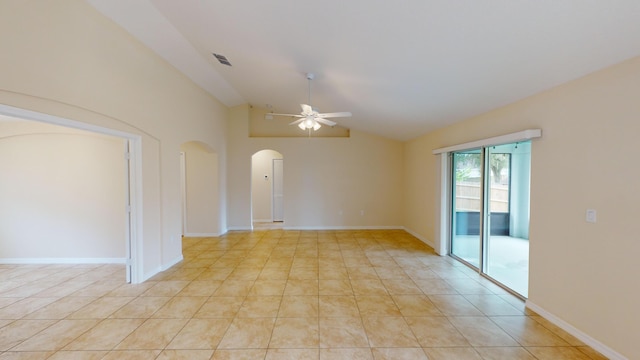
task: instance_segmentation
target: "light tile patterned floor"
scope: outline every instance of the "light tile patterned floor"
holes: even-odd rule
[[[232,232],[219,238],[184,238],[184,261],[141,285],[124,284],[124,268],[113,265],[0,265],[0,359],[398,359],[517,359],[604,359],[599,354],[537,315],[525,309],[523,303],[451,258],[438,256],[427,246],[404,231],[302,231],[265,230],[252,232]]]

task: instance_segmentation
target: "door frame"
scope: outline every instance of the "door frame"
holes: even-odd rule
[[[493,282],[493,283],[519,298],[525,300],[525,297],[489,275],[486,271],[486,265],[488,254],[488,242],[491,223],[489,201],[489,162],[487,158],[489,146],[481,146],[477,148],[468,149],[468,151],[479,150],[480,160],[480,193],[479,197],[480,207],[479,211],[478,258],[478,264],[476,265],[458,255],[453,253],[453,245],[454,239],[453,232],[455,211],[454,206],[454,194],[452,190],[447,194],[448,208],[450,212],[449,217],[448,246],[449,252],[446,254],[477,272],[481,276]],[[454,157],[456,153],[462,153],[467,150],[455,150],[447,153],[448,161],[448,167],[450,183],[449,188],[453,189],[455,180],[455,164]]]
[[[440,197],[437,201],[437,205],[440,211],[435,213],[439,217],[439,221],[435,221],[436,227],[435,251],[440,255],[446,255],[449,251],[449,245],[451,222],[451,211],[449,198],[451,193],[451,180],[450,182],[451,165],[450,154],[455,151],[485,146],[506,144],[521,141],[531,140],[542,136],[542,129],[528,129],[522,131],[473,141],[440,148],[432,150],[432,154],[439,156],[440,160],[436,170],[438,172]]]
[[[283,170],[284,163],[283,158],[274,159],[272,161],[272,183],[271,200],[272,204],[271,215],[271,222],[284,222],[284,205],[282,202],[282,219],[276,220],[275,216],[276,212],[275,210],[276,204],[276,194],[275,190],[276,186],[276,161],[282,161],[282,172],[278,176],[280,177],[280,181],[283,185],[284,169]],[[282,192],[281,197],[284,198],[284,186],[282,186]]]
[[[181,217],[182,223],[181,230],[181,234],[184,238],[187,232],[187,204],[186,181],[186,151],[180,151],[180,180],[181,202]]]
[[[143,257],[142,238],[143,222],[141,209],[142,203],[142,153],[141,136],[69,119],[48,114],[0,104],[0,114],[17,118],[67,127],[117,137],[123,139],[128,150],[123,153],[124,160],[128,160],[125,182],[126,181],[123,214],[126,218],[125,244],[126,248],[126,256],[124,264],[127,268],[126,273],[126,281],[132,283],[139,283],[144,280],[142,262]]]
[[[436,200],[440,211],[436,213],[439,219],[436,219],[436,238],[434,246],[434,250],[441,256],[449,255],[451,251],[451,246],[450,241],[451,237],[452,217],[452,170],[453,163],[452,158],[452,154],[457,151],[467,150],[527,141],[542,137],[542,129],[528,129],[522,131],[445,147],[432,150],[432,154],[440,156],[438,170],[440,198]],[[484,273],[481,267],[477,269],[479,274],[517,297],[522,298],[522,296]],[[487,226],[481,221],[481,232],[484,232],[483,226]],[[480,251],[484,253],[483,249],[484,241],[482,242]],[[485,211],[485,200],[482,200],[482,206]],[[467,265],[470,264],[462,260],[461,262]],[[484,148],[482,157],[484,162]],[[482,165],[483,169],[485,165],[483,162]],[[482,254],[479,259],[482,260]],[[457,256],[456,260],[460,260]]]

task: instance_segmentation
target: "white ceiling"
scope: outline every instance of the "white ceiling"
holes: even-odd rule
[[[640,54],[640,0],[361,0],[357,1],[333,0],[88,0],[93,6],[120,25],[229,107],[247,102],[260,108],[271,104],[275,112],[300,112],[299,103],[307,103],[307,71],[317,74],[312,86],[312,104],[323,112],[351,111],[354,117],[336,119],[343,126],[400,140],[407,140],[438,128],[513,102]],[[226,55],[233,67],[222,65],[212,56],[211,52]]]

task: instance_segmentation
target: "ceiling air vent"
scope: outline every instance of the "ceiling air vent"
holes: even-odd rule
[[[231,66],[232,66],[231,64],[225,56],[223,55],[212,53],[219,62],[224,65]]]

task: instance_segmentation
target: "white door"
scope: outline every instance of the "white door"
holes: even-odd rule
[[[284,220],[283,211],[283,159],[273,159],[273,171],[272,180],[273,192],[272,190],[273,198],[273,222],[281,222]]]

